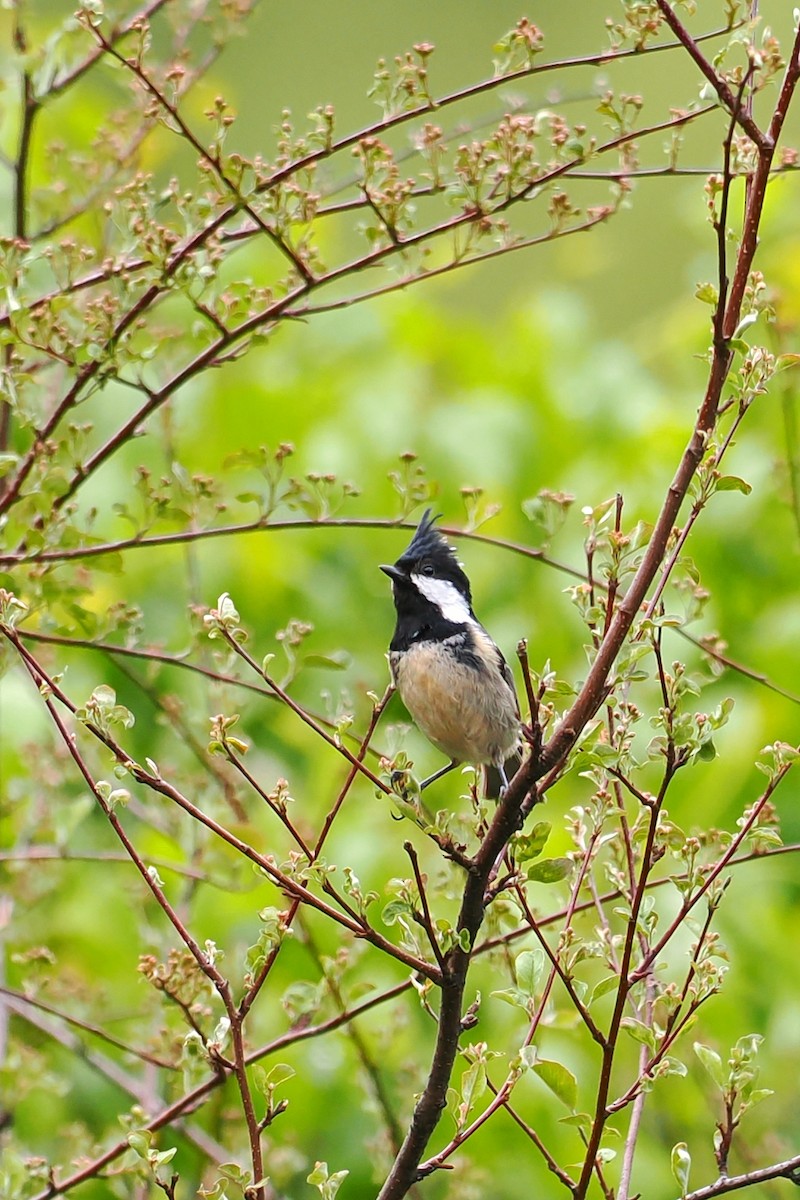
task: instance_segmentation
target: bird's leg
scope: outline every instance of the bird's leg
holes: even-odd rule
[[[420,791],[424,790],[429,785],[454,769],[459,763],[455,760],[451,760],[450,762],[420,783]]]

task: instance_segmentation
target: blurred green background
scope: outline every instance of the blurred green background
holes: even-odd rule
[[[338,515],[376,519],[397,516],[398,499],[389,477],[405,451],[415,451],[448,526],[464,524],[463,487],[482,489],[481,502],[502,508],[480,532],[530,546],[533,535],[521,503],[544,488],[576,497],[552,555],[580,571],[584,566],[581,509],[622,493],[625,526],[654,519],[690,430],[705,382],[710,310],[692,297],[697,282],[714,276],[715,245],[699,176],[641,182],[622,212],[592,232],[451,274],[381,300],[287,325],[245,357],[195,381],[83,490],[81,504],[100,508],[97,531],[113,539],[131,533],[112,505],[132,504],[137,463],[168,475],[176,461],[230,487],[225,522],[256,516],[236,495],[255,485],[253,472],[229,464],[240,448],[294,443],[290,474],[332,473],[359,489]],[[4,890],[17,901],[6,925],[6,979],[135,1043],[173,1039],[181,1028],[136,974],[140,953],[165,957],[175,939],[128,864],[98,858],[118,847],[69,764],[25,675],[15,667],[0,680]],[[331,528],[267,531],[125,554],[121,572],[87,566],[81,615],[55,609],[31,624],[79,637],[101,636],[107,611],[121,601],[140,609],[141,643],[215,667],[198,615],[227,590],[239,608],[254,659],[283,651],[275,636],[294,618],[314,626],[299,652],[312,657],[293,683],[294,697],[318,713],[354,712],[356,730],[365,727],[369,691],[383,692],[394,611],[379,563],[393,560],[407,544],[407,530]],[[517,4],[297,2],[258,5],[186,108],[195,120],[218,93],[240,114],[229,138],[243,153],[272,152],[282,109],[291,108],[299,125],[317,104],[335,103],[339,131],[370,125],[379,112],[366,97],[376,63],[425,40],[437,46],[430,73],[437,94],[491,74],[492,45],[523,13]],[[725,468],[753,485],[752,494],[720,493],[703,516],[688,549],[712,598],[694,634],[720,633],[731,657],[790,693],[800,693],[799,532],[791,490],[796,384],[790,371],[754,404]],[[125,743],[135,757],[151,756],[204,810],[236,827],[218,780],[203,764],[210,716],[238,711],[251,749],[246,766],[268,788],[286,776],[300,824],[315,829],[344,777],[343,765],[276,703],[182,672],[60,647],[46,656],[76,701],[107,682],[137,717]],[[717,921],[732,964],[723,993],[706,1007],[692,1035],[723,1054],[744,1033],[764,1034],[762,1083],[776,1092],[746,1121],[737,1171],[798,1153],[795,1111],[800,1042],[796,859],[789,855],[739,867]],[[354,1042],[341,1033],[281,1054],[299,1073],[284,1089],[291,1108],[268,1136],[268,1172],[283,1195],[312,1194],[304,1179],[317,1158],[350,1171],[342,1196],[371,1197],[386,1157],[374,1093]],[[114,1142],[130,1099],[46,1035],[17,1018],[0,1077],[20,1147],[55,1161]],[[235,980],[258,933],[258,910],[281,899],[248,868],[167,806],[138,795],[124,817],[147,860],[200,867],[209,884],[162,870],[170,896],[200,940],[215,939]],[[519,638],[529,639],[531,663],[578,685],[586,668],[586,632],[565,589],[571,581],[545,564],[466,539],[458,546],[472,581],[476,611],[511,660]],[[717,740],[718,758],[685,771],[670,796],[669,816],[688,831],[730,828],[764,785],[754,763],[767,742],[798,742],[798,701],[728,670],[701,697],[704,710],[734,695],[734,715]],[[686,1139],[696,1162],[694,1184],[713,1178],[712,1134],[718,1099],[701,1066],[687,1050],[688,1077],[664,1082],[646,1107],[633,1181],[650,1200],[674,1196],[668,1149]],[[595,110],[603,77],[646,98],[642,124],[696,100],[700,80],[682,55],[671,53],[530,82],[527,104],[564,108],[572,120]],[[347,864],[386,900],[388,879],[409,874],[401,842],[410,835],[364,782],[356,784],[325,851],[329,863]],[[752,341],[794,352],[800,276],[796,178],[773,184],[757,262],[775,296],[779,325],[751,330]],[[425,1183],[429,1195],[523,1197],[542,1187],[547,1172],[501,1116],[474,1140],[471,1167]],[[386,1076],[402,1124],[427,1062],[431,1022],[407,997],[362,1019],[359,1028]],[[286,989],[320,979],[319,957],[338,950],[332,931],[312,916],[282,952],[278,971],[253,1014],[252,1045],[279,1035],[297,1015]],[[545,31],[547,58],[587,54],[605,46],[605,6],[547,2],[530,14]],[[43,115],[33,185],[48,187],[47,134],[85,144],[117,83],[111,73]],[[566,1163],[581,1157],[577,1136],[558,1124],[557,1102],[534,1080],[519,1086],[519,1108]],[[543,1050],[569,1064],[581,1081],[580,1107],[591,1106],[596,1054],[558,1012],[543,1036]],[[348,995],[403,979],[402,970],[358,946],[346,975]],[[547,801],[554,853],[566,853],[569,810],[585,801],[588,784],[571,776]],[[289,847],[254,796],[244,796],[243,834],[280,859]],[[690,133],[682,162],[718,170],[722,116]],[[486,998],[484,1037],[514,1047],[524,1033],[522,1015]],[[425,773],[439,761],[418,735],[381,727],[378,749],[404,744]],[[785,842],[800,842],[796,781],[790,776],[776,796]],[[107,433],[127,401],[110,388],[80,415]],[[200,1118],[237,1158],[242,1131],[225,1141],[228,1090]],[[162,135],[145,154],[147,168],[163,175],[185,167]],[[503,92],[470,105],[465,118],[478,125],[502,114]],[[174,1166],[193,1187],[203,1159],[182,1139]],[[485,960],[473,984],[488,998],[505,967]],[[44,39],[57,7],[30,5],[30,29]],[[88,855],[79,862],[25,860],[39,846]],[[764,3],[764,22],[786,35],[788,6]],[[80,1188],[79,1196],[127,1195],[123,1185],[105,1181]],[[535,897],[543,914],[564,903],[563,885]],[[684,641],[667,634],[667,657],[701,658]],[[603,184],[575,185],[576,201],[597,204]],[[48,574],[52,593],[76,575],[62,565]],[[436,804],[456,804],[458,783],[443,782]],[[324,250],[334,259],[349,234],[334,229]],[[427,871],[436,876],[440,862],[419,837]],[[13,150],[13,114],[2,128],[5,152]],[[340,657],[345,669],[330,671],[313,656]],[[0,579],[25,597],[25,574]],[[722,23],[716,5],[705,5],[699,18]],[[110,774],[108,757],[94,752],[99,773]],[[405,722],[395,699],[388,724]],[[323,180],[333,195],[347,175]],[[240,255],[234,271],[259,270]],[[643,158],[660,159],[659,138]]]

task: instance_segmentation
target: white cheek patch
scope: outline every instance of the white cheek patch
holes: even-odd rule
[[[446,620],[457,624],[466,623],[472,623],[474,619],[471,615],[468,602],[451,581],[438,579],[430,577],[412,574],[410,579],[422,596],[438,607],[442,615]]]

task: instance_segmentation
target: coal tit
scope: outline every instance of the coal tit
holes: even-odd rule
[[[512,674],[501,652],[473,613],[470,583],[448,541],[433,525],[437,519],[427,508],[409,546],[394,565],[383,565],[380,569],[391,578],[397,621],[388,656],[393,681],[412,718],[431,743],[449,757],[449,763],[422,783],[423,788],[461,762],[486,766],[486,795],[497,796],[519,766],[521,722]]]

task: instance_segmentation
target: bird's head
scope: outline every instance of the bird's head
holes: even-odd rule
[[[392,579],[395,602],[398,608],[425,601],[436,607],[444,618],[450,622],[461,623],[472,619],[470,583],[457,558],[454,550],[440,531],[434,527],[439,518],[431,515],[431,510],[427,508],[408,547],[393,565],[383,565],[380,569]]]

